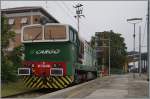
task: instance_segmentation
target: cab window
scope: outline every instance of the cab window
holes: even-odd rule
[[[23,31],[23,40],[26,41],[30,41],[33,40],[31,41],[36,40],[42,40],[42,27],[40,26],[32,26],[28,27],[25,27]]]
[[[46,27],[45,25],[44,39],[47,40],[60,39],[66,39],[66,27],[62,25],[47,25]]]

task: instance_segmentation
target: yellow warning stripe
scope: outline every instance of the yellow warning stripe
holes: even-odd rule
[[[33,78],[31,78],[31,80],[29,84],[27,85],[32,88],[32,86],[34,83],[33,82]]]
[[[25,84],[30,78],[30,76],[26,76],[25,81],[24,79]]]
[[[58,82],[55,78],[54,78],[56,85],[60,87],[61,88],[63,88],[63,86],[59,83]]]
[[[37,79],[35,76],[32,76],[32,82],[30,83],[30,87],[33,88],[35,88],[33,86],[35,83]]]
[[[33,79],[33,82],[36,82],[38,78],[39,78],[41,77],[36,77],[36,75]]]
[[[32,80],[32,78],[31,78],[25,83],[26,85],[27,87]]]
[[[45,88],[45,85],[42,85],[42,88]]]
[[[63,85],[65,85],[65,83],[58,77],[55,78]]]
[[[39,86],[43,84],[42,80],[37,86],[39,88],[41,87]]]
[[[49,88],[45,85],[42,85],[42,88]]]
[[[52,83],[52,84],[54,87],[55,88],[59,88],[54,84],[56,83]]]
[[[31,82],[28,86],[31,88],[34,88],[31,86],[35,83]]]
[[[64,81],[68,84],[70,83],[62,76],[61,78],[64,80],[62,81]]]
[[[38,80],[32,85],[33,89],[37,84],[38,86],[38,83],[40,83],[41,78],[39,78],[41,77],[37,78]]]
[[[71,83],[72,82],[71,79],[72,78],[70,78],[67,76],[66,75],[67,80]]]
[[[49,77],[47,77],[46,78],[49,82]]]
[[[48,83],[47,81],[47,85],[51,88],[54,88]]]
[[[46,82],[44,85],[43,81],[45,80],[41,79],[41,77],[29,76],[24,76],[24,81],[26,86],[28,87],[35,88],[35,87],[42,88],[40,87],[47,88],[61,88],[61,89],[65,87],[71,83],[72,83],[71,77],[70,79],[69,76],[60,76],[62,77],[58,76],[60,77],[56,76],[58,77],[55,76],[51,78],[50,76],[45,78]],[[53,82],[50,81],[54,80],[53,81]]]

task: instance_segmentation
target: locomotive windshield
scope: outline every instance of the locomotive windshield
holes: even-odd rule
[[[28,41],[31,40],[29,41],[38,40],[42,40],[42,27],[40,26],[29,26],[31,27],[26,27],[23,32],[23,39],[24,41]]]
[[[42,25],[38,24],[40,25],[33,25],[25,26],[23,29],[23,37],[22,35],[23,39],[22,40],[26,42],[34,42],[32,41],[37,42],[44,42],[42,41],[46,42],[51,41],[51,42],[56,41],[65,41],[63,40],[67,41],[68,39],[66,26],[67,27],[66,25],[60,25],[50,24]]]
[[[47,25],[46,27],[45,25],[44,39],[47,40],[60,39],[66,39],[66,27],[62,25]]]

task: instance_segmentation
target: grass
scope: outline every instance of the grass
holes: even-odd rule
[[[6,84],[2,84],[1,87],[1,97],[12,95],[20,93],[25,92],[32,90],[31,88],[24,87],[26,86],[23,84],[23,80],[19,80],[16,82],[10,82]]]

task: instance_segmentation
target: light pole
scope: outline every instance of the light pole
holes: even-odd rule
[[[109,39],[109,77],[110,75],[110,37]]]
[[[133,67],[135,71],[135,65],[134,59],[135,57],[134,53],[135,55],[135,35],[136,37],[135,32],[135,25],[141,22],[142,20],[142,18],[130,18],[132,19],[127,19],[127,22],[133,24],[134,28],[133,41],[133,65],[134,67]],[[133,73],[133,78],[135,78],[135,73]]]
[[[141,26],[139,26],[139,76],[141,76]]]
[[[147,80],[149,80],[149,75],[150,67],[149,69],[150,63],[150,44],[149,46],[150,42],[150,0],[148,0],[147,5],[148,3],[148,10],[147,14],[148,12],[147,19],[147,54],[148,52],[147,57],[147,73],[148,77]]]
[[[108,39],[100,39],[104,41],[109,41],[109,45],[107,46],[98,46],[101,47],[108,47],[109,49],[109,68],[108,66],[109,75],[110,77],[110,67],[111,69],[110,64],[110,38]]]

